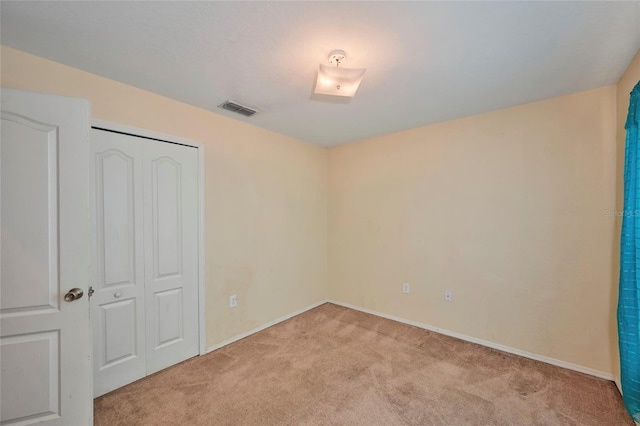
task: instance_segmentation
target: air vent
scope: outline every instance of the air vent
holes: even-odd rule
[[[222,104],[218,106],[224,109],[249,117],[252,116],[258,112],[257,110],[248,107],[237,103],[232,101],[226,101]]]

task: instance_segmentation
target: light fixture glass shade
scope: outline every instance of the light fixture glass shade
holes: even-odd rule
[[[316,94],[351,97],[354,96],[361,82],[366,69],[351,69],[332,66],[328,66],[321,64],[319,66],[318,76],[314,92]]]

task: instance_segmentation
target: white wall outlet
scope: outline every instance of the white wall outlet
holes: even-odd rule
[[[410,293],[410,284],[408,283],[403,283],[403,285],[402,289],[403,293],[408,294]]]
[[[237,295],[231,295],[229,299],[229,306],[232,308],[237,307],[238,304],[237,299]]]
[[[451,302],[453,298],[452,291],[450,290],[446,290],[445,293],[445,297],[444,295],[445,301]]]

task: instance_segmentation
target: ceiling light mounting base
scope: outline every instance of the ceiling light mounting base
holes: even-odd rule
[[[329,57],[328,58],[331,64],[335,64],[338,65],[342,63],[346,57],[346,52],[343,50],[334,50],[329,53]]]

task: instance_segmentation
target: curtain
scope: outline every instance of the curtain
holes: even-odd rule
[[[639,130],[640,118],[640,82],[632,89],[627,119],[625,125],[626,133],[625,163],[624,170],[624,209],[621,238],[620,274],[618,308],[618,331],[621,367],[621,378],[623,395],[626,408],[636,422],[640,422],[640,239],[640,153],[640,134]]]

